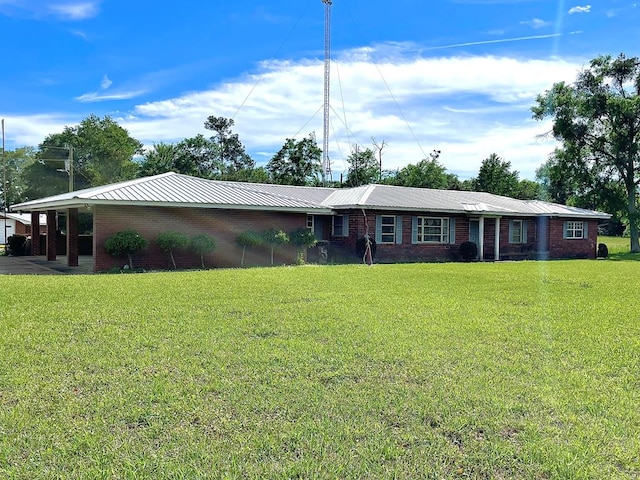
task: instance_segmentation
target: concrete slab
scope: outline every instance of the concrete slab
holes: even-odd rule
[[[47,261],[46,256],[0,256],[0,274],[9,275],[51,275],[74,274],[92,274],[93,266],[93,256],[80,256],[78,267],[67,267],[67,260],[65,256],[60,256],[54,261]]]

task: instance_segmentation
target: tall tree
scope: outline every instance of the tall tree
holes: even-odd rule
[[[6,185],[1,181],[0,189],[1,201],[4,202],[5,198],[4,188],[6,188],[6,193],[7,207],[13,204],[26,200],[25,193],[27,186],[24,181],[24,173],[35,161],[35,150],[31,147],[21,147],[12,151],[10,150],[5,151]]]
[[[575,83],[571,85],[562,82],[554,84],[552,88],[537,97],[536,104],[532,109],[533,117],[538,120],[553,118],[552,135],[560,141],[567,156],[574,163],[592,174],[594,178],[615,180],[625,189],[630,238],[630,248],[632,252],[640,252],[638,203],[637,192],[640,179],[640,60],[636,57],[627,57],[623,53],[615,59],[611,56],[600,56],[590,61],[590,66],[579,73]]]
[[[393,182],[394,184],[409,187],[415,187],[437,189],[459,189],[459,182],[458,178],[455,174],[447,173],[446,167],[439,162],[441,150],[434,150],[429,154],[429,158],[424,159],[416,164],[409,164],[398,171]]]
[[[271,181],[278,184],[295,185],[312,185],[318,181],[318,177],[321,173],[321,157],[322,151],[317,145],[315,138],[309,136],[297,142],[293,139],[289,138],[282,147],[267,164],[266,169],[270,176]]]
[[[127,131],[109,116],[101,118],[91,114],[78,125],[64,128],[63,133],[49,134],[40,145],[36,156],[38,160],[25,174],[28,194],[40,196],[44,188],[39,182],[49,179],[53,190],[47,194],[61,193],[68,190],[68,183],[58,185],[58,180],[64,178],[68,179],[67,174],[59,171],[65,169],[65,162],[69,157],[69,148],[73,148],[74,189],[101,185],[135,178],[138,166],[133,157],[143,153],[142,143],[128,135]]]
[[[217,147],[217,151],[220,174],[224,179],[229,179],[242,170],[250,170],[255,168],[255,162],[246,151],[244,146],[240,140],[238,134],[232,132],[232,128],[234,124],[234,120],[229,118],[221,117],[209,116],[205,122],[205,128],[214,132],[211,140]]]
[[[473,181],[474,191],[494,193],[493,194],[513,197],[517,197],[519,182],[519,175],[517,171],[511,171],[511,162],[501,159],[497,154],[493,153],[482,162],[478,175]]]
[[[380,175],[379,162],[376,158],[374,152],[369,148],[362,150],[356,146],[348,158],[349,168],[347,173],[346,186],[355,187],[375,183],[379,180]]]

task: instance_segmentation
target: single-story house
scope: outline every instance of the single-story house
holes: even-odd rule
[[[470,241],[478,246],[478,260],[588,258],[596,258],[597,221],[610,218],[609,214],[535,200],[524,201],[482,192],[439,190],[382,185],[370,185],[353,188],[308,187],[216,181],[169,172],[163,174],[72,192],[13,205],[11,210],[31,213],[34,226],[43,211],[46,215],[48,259],[55,259],[55,242],[58,215],[66,215],[68,264],[77,266],[78,246],[77,219],[79,210],[93,212],[93,255],[95,271],[104,271],[124,263],[124,259],[115,259],[105,252],[105,241],[116,232],[133,229],[149,240],[149,248],[137,255],[136,266],[151,268],[168,268],[168,257],[154,241],[164,231],[180,231],[190,236],[205,232],[216,240],[216,249],[206,258],[209,266],[230,267],[239,265],[243,250],[236,242],[237,235],[248,230],[259,232],[272,228],[288,232],[298,228],[308,228],[328,246],[329,256],[341,261],[361,261],[356,252],[358,240],[368,235],[376,244],[374,262],[452,261],[459,258],[460,244]],[[296,248],[288,244],[276,250],[277,263],[294,263],[296,258]],[[262,249],[246,250],[245,264],[260,265],[268,264],[268,257]],[[179,266],[195,266],[200,262],[192,255],[184,252],[177,260]]]
[[[7,244],[8,238],[14,235],[20,235],[27,236],[32,234],[31,223],[31,215],[25,214],[6,212],[0,212],[0,244]],[[41,224],[44,222],[46,217],[44,215],[40,215],[39,219]],[[41,231],[44,231],[42,226]]]

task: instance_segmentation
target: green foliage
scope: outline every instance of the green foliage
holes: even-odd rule
[[[0,182],[0,201],[4,204],[5,196],[4,188],[6,188],[6,193],[7,207],[28,200],[25,195],[26,187],[24,174],[35,161],[35,150],[31,147],[23,147],[12,150],[6,150],[5,155],[4,174],[6,174],[6,182]]]
[[[379,182],[380,178],[380,165],[372,149],[368,148],[363,150],[358,149],[356,145],[356,147],[346,161],[350,164],[347,174],[346,185],[350,187],[355,187]]]
[[[290,232],[288,236],[291,243],[297,247],[301,249],[305,249],[313,246],[318,242],[313,232],[307,228],[302,227],[297,229]]]
[[[460,253],[460,257],[465,261],[471,261],[476,259],[478,255],[478,246],[473,242],[468,241],[460,244],[460,248],[459,249]]]
[[[271,181],[278,184],[295,185],[311,185],[318,181],[318,177],[321,173],[321,159],[322,151],[317,145],[316,141],[313,137],[309,136],[297,142],[294,139],[288,138],[283,146],[267,164],[266,169],[270,176]]]
[[[3,292],[0,331],[2,394],[0,398],[0,476],[10,479],[63,478],[308,478],[637,479],[640,450],[638,396],[638,345],[637,302],[620,300],[636,298],[640,285],[637,262],[602,260],[460,264],[433,264],[236,269],[144,275],[37,276],[25,275],[0,276],[0,288]],[[25,303],[24,292],[39,292]]]
[[[190,241],[190,249],[200,256],[201,260],[201,264],[203,269],[205,268],[204,255],[213,252],[216,246],[216,241],[210,236],[206,234],[199,234],[192,237]]]
[[[284,231],[276,229],[270,229],[263,232],[262,235],[263,241],[270,246],[271,252],[271,265],[275,264],[274,263],[274,249],[277,245],[281,245],[289,242],[289,237]]]
[[[562,143],[561,155],[550,173],[557,178],[567,176],[566,183],[581,185],[586,180],[586,190],[598,190],[612,181],[618,184],[626,194],[626,218],[629,224],[631,252],[640,252],[639,225],[640,218],[637,202],[637,190],[640,183],[640,58],[621,55],[615,59],[611,56],[600,56],[590,61],[590,65],[579,73],[575,83],[570,85],[564,82],[554,84],[551,89],[538,96],[532,110],[535,120],[553,119],[552,135]],[[615,190],[598,193],[597,197],[604,197],[617,203]]]
[[[16,256],[21,256],[25,255],[26,240],[27,240],[25,236],[21,235],[12,235],[7,238],[7,246],[11,255]]]
[[[517,171],[511,171],[511,163],[501,159],[497,154],[493,153],[482,162],[478,175],[473,182],[475,191],[486,192],[493,194],[517,198],[519,189],[519,175]]]
[[[265,242],[261,234],[253,231],[244,231],[237,236],[235,240],[238,245],[242,247],[241,266],[245,266],[244,265],[245,252],[247,247],[252,248],[260,246],[260,245]]]
[[[157,242],[161,249],[168,253],[169,253],[173,268],[176,269],[175,259],[173,253],[176,250],[183,250],[189,247],[189,238],[181,232],[171,231],[159,233],[157,238]]]
[[[106,240],[104,245],[106,252],[113,256],[118,257],[127,256],[129,261],[129,268],[133,269],[132,255],[147,248],[148,244],[147,240],[138,233],[132,230],[127,230],[118,232],[113,235]]]

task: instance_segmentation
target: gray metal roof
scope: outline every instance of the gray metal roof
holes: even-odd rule
[[[524,201],[482,192],[425,189],[383,185],[370,185],[344,189],[215,181],[169,172],[164,174],[72,192],[23,203],[11,206],[14,211],[32,211],[75,207],[100,204],[180,206],[199,208],[218,208],[275,210],[330,214],[337,210],[360,208],[383,210],[501,215],[538,216],[544,215],[606,219],[611,216],[604,213],[540,201]]]

